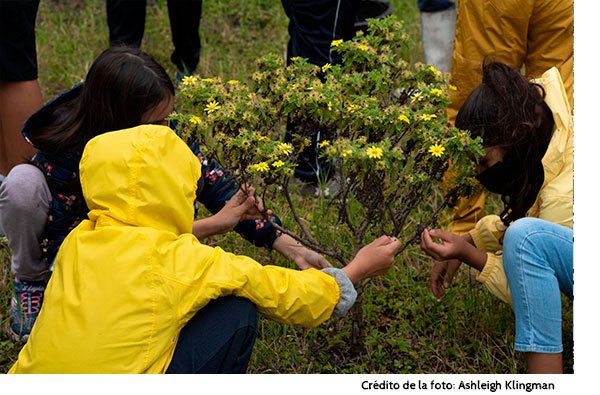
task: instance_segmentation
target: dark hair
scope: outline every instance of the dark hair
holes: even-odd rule
[[[123,46],[116,46],[103,51],[94,61],[88,72],[80,94],[56,109],[49,124],[30,132],[29,137],[33,144],[41,151],[52,153],[61,153],[81,152],[88,141],[92,138],[106,132],[128,128],[141,124],[143,115],[170,97],[174,96],[174,86],[164,68],[150,56],[139,49]]]
[[[533,206],[544,181],[544,169],[541,161],[546,152],[554,130],[554,121],[551,110],[544,101],[545,91],[541,85],[530,82],[516,70],[502,63],[494,62],[483,65],[483,81],[469,96],[457,115],[455,126],[460,129],[468,130],[472,137],[481,137],[484,147],[499,147],[504,153],[503,162],[507,163],[514,172],[514,177],[508,192],[502,195],[504,209],[500,216],[504,224],[508,225],[513,221],[525,216],[528,210]]]

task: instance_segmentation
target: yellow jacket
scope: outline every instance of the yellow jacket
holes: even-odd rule
[[[193,206],[197,181],[200,176],[200,164],[188,147],[166,126],[144,125],[130,129],[103,134],[91,140],[86,147],[80,165],[80,176],[86,202],[90,210],[88,218],[70,233],[59,250],[53,274],[46,290],[44,303],[30,337],[9,373],[164,373],[170,363],[180,330],[192,316],[212,299],[231,294],[247,298],[256,304],[261,314],[276,321],[310,327],[318,325],[330,317],[340,297],[339,287],[333,277],[314,269],[298,271],[272,266],[263,266],[248,257],[239,256],[201,244],[191,233],[194,211]]]
[[[546,92],[545,101],[552,111],[555,124],[555,129],[546,153],[542,160],[545,175],[544,182],[534,204],[527,213],[527,217],[535,217],[572,228],[573,222],[573,121],[568,99],[559,72],[556,68],[551,68],[538,79],[532,80],[543,86]],[[491,215],[483,218],[477,223],[475,228],[469,232],[478,248],[487,252],[488,257],[485,267],[480,273],[476,271],[476,279],[487,287],[489,291],[504,301],[511,303],[510,292],[504,270],[502,259],[502,247],[500,243],[506,228],[497,215]]]

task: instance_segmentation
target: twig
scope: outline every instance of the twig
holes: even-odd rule
[[[309,239],[312,244],[317,244],[317,241],[312,235],[301,220],[296,210],[290,194],[288,186],[289,186],[289,178],[287,178],[284,183],[283,188],[284,195],[293,215],[294,219],[299,226],[301,230],[305,237]]]

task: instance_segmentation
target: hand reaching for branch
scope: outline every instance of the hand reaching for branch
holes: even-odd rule
[[[291,237],[285,234],[278,237],[273,244],[273,249],[279,252],[287,258],[294,260],[299,269],[303,270],[311,268],[321,269],[332,266],[323,256],[305,247]]]
[[[255,189],[252,187],[247,187],[243,189],[239,189],[218,213],[210,217],[195,221],[193,227],[193,234],[200,240],[209,236],[229,232],[240,222],[246,220],[251,220],[262,219],[265,212],[264,204],[260,198],[255,195]],[[265,215],[270,215],[272,211],[268,210]]]
[[[421,235],[421,249],[428,255],[437,261],[454,260],[459,260],[480,271],[484,269],[487,259],[487,254],[479,250],[469,242],[467,238],[449,232],[436,229],[425,229]],[[433,241],[432,237],[438,238],[441,242],[437,243]]]
[[[386,236],[382,236],[361,249],[350,263],[342,269],[354,284],[365,278],[382,275],[386,273],[391,265],[394,263],[395,254],[401,247],[400,241],[394,237]]]

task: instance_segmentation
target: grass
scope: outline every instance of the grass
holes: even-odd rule
[[[351,330],[348,319],[330,320],[318,329],[310,330],[260,320],[260,332],[249,368],[250,373],[521,373],[525,371],[523,356],[514,352],[514,320],[510,306],[500,303],[469,276],[464,267],[459,273],[453,286],[440,302],[432,296],[428,288],[429,271],[433,263],[415,247],[406,250],[386,276],[368,281],[363,287],[364,315],[366,319],[365,347],[360,354],[348,348]],[[269,52],[279,53],[284,56],[287,40],[287,19],[278,0],[205,0],[201,25],[202,52],[199,73],[203,76],[220,76],[224,79],[249,79],[255,59]],[[70,0],[41,1],[37,22],[38,56],[40,67],[40,82],[46,101],[84,78],[91,62],[107,46],[108,38],[104,2],[97,0],[82,2]],[[166,3],[162,1],[148,1],[146,31],[142,47],[159,61],[173,77],[175,70],[169,59],[172,50]],[[292,267],[278,255],[252,246],[233,233],[210,241],[229,250],[250,256],[261,262]],[[414,39],[409,55],[410,61],[419,61],[421,57],[418,14],[414,0],[392,0],[395,12],[408,25]],[[11,287],[9,252],[5,245],[0,245],[0,323],[4,328],[7,324]],[[3,330],[0,334],[0,372],[6,372],[15,360],[21,345],[11,341]],[[565,350],[572,349],[572,304],[566,303],[564,325]],[[565,352],[565,370],[572,371],[573,362],[572,353]],[[290,212],[277,212],[289,224]]]

